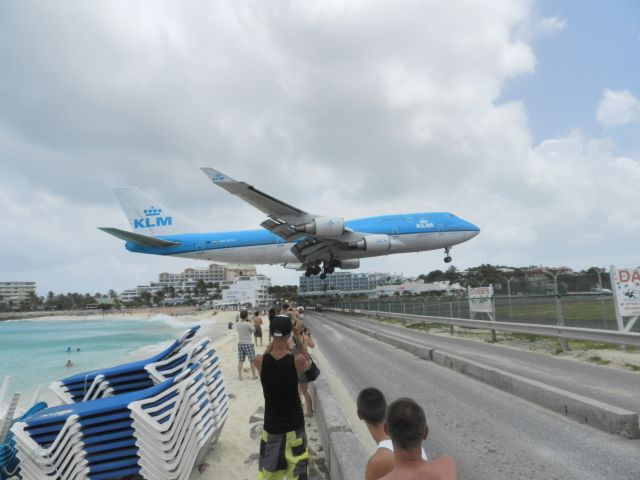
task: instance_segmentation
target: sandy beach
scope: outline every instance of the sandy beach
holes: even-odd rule
[[[207,336],[212,339],[219,355],[226,388],[229,398],[230,413],[219,438],[208,454],[204,464],[198,469],[194,470],[189,480],[209,480],[230,479],[237,480],[257,478],[258,466],[259,439],[262,429],[264,400],[259,379],[253,380],[246,361],[242,382],[237,377],[237,335],[235,329],[228,329],[228,322],[235,322],[236,312],[219,312],[167,311],[161,312],[155,310],[133,312],[129,314],[132,318],[152,318],[160,314],[171,316],[166,320],[177,326],[187,328],[196,324],[201,326],[199,337]],[[325,463],[315,418],[306,418],[306,430],[309,441],[310,459],[310,479],[327,479]],[[132,353],[124,362],[145,358],[155,354],[167,345],[167,341],[159,344],[145,346]],[[60,404],[54,394],[47,388],[43,388],[40,397],[51,405]],[[87,321],[104,318],[103,315],[79,315],[72,319],[79,321]],[[255,348],[257,353],[261,353],[266,346],[266,341],[264,346]],[[56,319],[48,316],[37,320]]]
[[[187,325],[198,324],[202,326],[202,335],[208,335],[215,339],[215,334],[219,334],[221,325],[225,330],[224,336],[215,342],[221,362],[227,391],[230,398],[230,413],[219,439],[207,456],[206,463],[192,473],[190,480],[249,479],[257,478],[259,441],[262,428],[264,400],[259,379],[254,381],[246,361],[242,382],[237,377],[237,335],[235,329],[228,330],[227,325],[229,321],[235,321],[236,312],[220,312],[213,316],[210,311],[196,314],[176,317]],[[324,458],[315,418],[306,418],[306,428],[309,444],[311,463],[310,479],[327,479],[323,472]],[[266,346],[266,341],[264,347],[257,347],[256,352],[261,353]]]

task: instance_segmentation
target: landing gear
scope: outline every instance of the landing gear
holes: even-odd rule
[[[335,269],[335,265],[334,261],[324,262],[324,273],[329,274],[330,274],[334,273]]]
[[[309,277],[313,275],[318,275],[321,271],[322,270],[319,264],[320,263],[312,263],[307,266],[304,276]]]
[[[309,277],[313,275],[320,275],[320,279],[326,279],[327,275],[334,273],[337,261],[333,260],[328,260],[323,262],[323,268],[321,267],[319,262],[315,262],[308,265],[304,276]]]
[[[448,254],[450,254],[450,248],[452,247],[445,247],[445,255],[444,261],[445,263],[449,263],[452,261],[452,257]]]

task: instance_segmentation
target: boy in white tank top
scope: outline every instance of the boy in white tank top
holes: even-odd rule
[[[369,387],[362,390],[359,394],[357,400],[357,412],[360,419],[364,421],[370,433],[377,444],[377,448],[373,455],[368,460],[365,473],[365,480],[376,480],[384,476],[394,468],[395,463],[393,445],[391,440],[385,429],[385,419],[387,407],[386,400],[381,391],[373,387]],[[427,461],[427,456],[423,447],[422,452],[422,458]]]

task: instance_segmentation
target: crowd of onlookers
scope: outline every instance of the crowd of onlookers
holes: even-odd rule
[[[260,446],[258,478],[262,480],[281,479],[307,479],[309,474],[309,456],[304,416],[313,416],[313,405],[308,389],[309,382],[315,380],[319,372],[308,351],[316,346],[309,329],[304,323],[304,308],[285,304],[268,310],[268,328],[269,340],[263,354],[256,355],[255,347],[262,344],[264,322],[259,310],[250,317],[248,310],[241,310],[235,325],[238,335],[238,377],[242,380],[244,362],[248,359],[253,379],[260,379],[265,400],[264,423]],[[357,399],[357,415],[364,421],[377,446],[367,463],[363,477],[367,480],[382,479],[389,480],[412,479],[457,480],[457,466],[452,457],[445,455],[429,460],[422,444],[429,432],[424,411],[415,401],[409,398],[400,398],[387,405],[383,392],[371,386],[361,391]],[[305,414],[301,398],[304,398]]]

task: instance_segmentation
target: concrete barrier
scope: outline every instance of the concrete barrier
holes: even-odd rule
[[[432,357],[434,362],[531,402],[582,423],[587,424],[609,433],[621,435],[630,438],[640,438],[640,431],[637,413],[626,410],[523,377],[437,350],[433,350]]]
[[[370,336],[395,347],[412,353],[421,358],[451,369],[560,414],[609,433],[621,435],[633,439],[640,438],[640,431],[638,413],[630,411],[579,395],[533,380],[435,349],[359,326],[354,326],[341,320],[331,319],[342,325]]]
[[[315,413],[329,473],[331,480],[342,480],[363,478],[367,460],[369,456],[357,435],[353,433],[351,425],[338,400],[334,395],[326,381],[320,377],[311,384],[310,392],[313,398]]]

